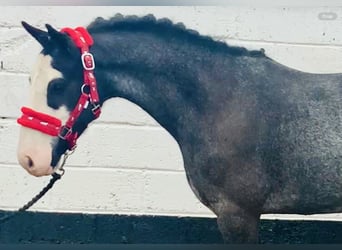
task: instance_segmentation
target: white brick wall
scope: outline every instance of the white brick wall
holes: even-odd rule
[[[0,57],[3,67],[0,71],[0,118],[0,159],[0,209],[16,209],[36,194],[49,179],[31,177],[16,164],[16,146],[18,138],[18,126],[14,120],[20,115],[19,110],[27,97],[27,84],[28,73],[39,51],[39,45],[20,27],[20,21],[25,20],[31,24],[43,27],[46,22],[58,27],[86,25],[97,16],[110,17],[116,13],[141,15],[152,13],[158,18],[167,17],[176,22],[182,22],[189,28],[197,30],[202,34],[212,36],[218,40],[255,49],[264,48],[269,56],[291,67],[310,72],[342,72],[342,8],[300,7],[265,7],[254,8],[245,6],[161,7],[117,6],[89,7],[11,7],[0,6]],[[80,140],[78,149],[68,162],[65,176],[57,183],[55,188],[33,207],[32,210],[49,211],[141,214],[156,214],[185,216],[214,216],[208,209],[198,202],[189,187],[185,177],[181,153],[175,140],[146,113],[136,106],[122,99],[114,99],[105,104],[103,115],[96,123],[92,125]],[[326,216],[300,217],[299,218],[315,218],[341,219],[340,213]],[[291,215],[283,218],[298,218]],[[274,218],[271,214],[264,218]]]

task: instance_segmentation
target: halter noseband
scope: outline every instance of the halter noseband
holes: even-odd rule
[[[93,55],[89,51],[89,47],[93,45],[93,39],[85,28],[79,27],[75,29],[69,28],[64,28],[60,31],[68,34],[75,44],[80,49],[81,55],[81,59],[83,67],[84,82],[81,88],[81,94],[76,105],[65,124],[63,126],[60,119],[34,110],[27,107],[22,107],[21,110],[23,114],[17,121],[22,126],[37,130],[43,133],[53,136],[57,136],[61,139],[67,141],[69,150],[75,149],[76,141],[78,137],[78,132],[73,131],[73,127],[78,118],[81,114],[83,110],[87,109],[88,105],[90,104],[92,108],[92,112],[96,120],[100,116],[101,110],[97,88],[96,81],[94,74],[95,64]]]

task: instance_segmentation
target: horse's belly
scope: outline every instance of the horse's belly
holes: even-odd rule
[[[264,213],[293,213],[306,214],[342,212],[342,165],[335,159],[319,159],[300,162],[292,162],[291,166],[284,166],[278,181],[279,187],[275,182],[274,187],[268,197],[263,207]]]

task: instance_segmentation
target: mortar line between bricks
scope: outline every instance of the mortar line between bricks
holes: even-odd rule
[[[66,164],[65,168],[67,172],[75,170],[76,171],[93,172],[93,171],[114,172],[118,171],[127,172],[144,172],[163,173],[168,172],[174,174],[178,173],[181,174],[185,174],[184,169],[169,169],[141,167],[123,166],[88,166],[70,165]],[[25,171],[16,163],[10,163],[0,162],[0,169],[18,167],[18,169]]]
[[[242,39],[230,38],[229,38],[228,34],[227,36],[223,35],[224,36],[213,36],[213,38],[222,41],[226,42],[228,44],[231,42],[238,44],[239,42],[247,44],[259,44],[276,45],[280,45],[292,47],[315,47],[315,48],[319,47],[327,49],[327,48],[334,49],[342,49],[342,42],[341,44],[333,43],[316,43],[296,42],[283,42],[275,40],[275,41],[258,40],[248,39]]]
[[[0,70],[0,76],[23,76],[28,77],[29,75],[28,71],[27,73],[23,71],[18,71],[4,70]],[[0,59],[1,61],[1,57]],[[27,81],[28,83],[28,80]]]
[[[0,30],[8,30],[6,31],[11,30],[11,31],[14,30],[22,30],[22,31],[24,30],[22,26],[18,25],[8,25],[0,24]]]
[[[222,41],[222,40],[227,42],[228,43],[230,42],[228,41],[236,42],[264,44],[286,45],[293,46],[303,46],[318,47],[337,48],[341,48],[342,44],[327,42],[307,43],[309,42],[290,42],[292,41],[285,42],[277,40],[273,40],[269,41],[260,39],[254,39],[236,38],[232,38],[228,35],[230,34],[225,35],[203,34],[204,35],[208,35],[213,37],[214,39]],[[4,25],[0,25],[0,31],[1,29],[12,30],[23,30],[23,28],[19,25],[8,26]],[[36,26],[39,28],[44,28],[44,26]]]
[[[164,128],[159,125],[149,124],[138,124],[126,122],[105,121],[95,121],[88,126],[90,127],[94,127],[92,126],[100,127],[107,126],[109,125],[116,128],[131,129],[137,128],[141,129],[152,130],[165,130]],[[0,124],[3,123],[12,123],[12,122],[16,124],[17,117],[1,117],[1,114],[0,117]]]

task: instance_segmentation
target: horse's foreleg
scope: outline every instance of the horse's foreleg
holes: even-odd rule
[[[224,243],[258,243],[258,235],[260,215],[256,215],[245,211],[245,210],[238,207],[234,206],[234,208],[226,208],[220,211],[217,217],[218,226],[221,233],[223,237]]]

